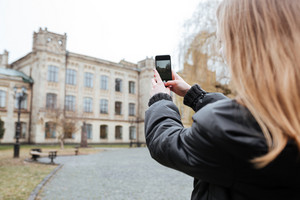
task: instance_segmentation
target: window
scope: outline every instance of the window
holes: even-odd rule
[[[100,128],[100,139],[107,139],[108,133],[108,126],[106,125],[101,125]]]
[[[100,88],[103,90],[108,90],[108,76],[105,75],[101,75],[100,80]]]
[[[2,108],[6,106],[6,92],[1,90],[0,91],[0,107]]]
[[[136,127],[134,126],[130,126],[129,129],[129,135],[130,139],[129,137],[130,140],[135,140],[136,138]]]
[[[20,122],[20,133],[19,138],[26,138],[27,126],[28,125],[24,122]],[[15,135],[17,131],[17,126],[18,122],[15,122]]]
[[[75,96],[67,95],[66,94],[65,101],[65,109],[68,111],[75,111],[75,104],[76,106],[75,101],[76,101]]]
[[[87,87],[92,88],[93,86],[93,74],[88,72],[85,72],[84,81],[84,86]]]
[[[25,96],[24,99],[22,99],[20,107],[22,109],[27,109],[27,96]],[[18,109],[19,107],[18,102],[21,95],[21,93],[16,93],[15,104],[15,108]]]
[[[52,138],[56,138],[56,124],[52,122],[46,122],[45,125],[45,138],[47,139]]]
[[[115,129],[115,139],[122,139],[122,126],[116,126]]]
[[[77,74],[76,70],[71,69],[67,69],[66,74],[66,84],[72,85],[76,85],[76,72]]]
[[[135,82],[131,81],[129,81],[129,93],[131,94],[135,94]]]
[[[135,104],[133,103],[129,103],[129,116],[135,116]]]
[[[86,97],[85,99],[84,97],[84,112],[92,112],[93,99],[91,98]]]
[[[87,138],[88,139],[92,139],[92,124],[86,124]]]
[[[49,67],[48,65],[48,81],[53,82],[58,82],[58,69],[59,71],[58,67],[50,65]]]
[[[117,78],[116,80],[115,78],[115,91],[120,92],[122,92],[122,79]]]
[[[57,96],[56,94],[51,93],[47,93],[46,96],[46,108],[49,109],[54,109],[56,108]]]
[[[100,113],[103,114],[107,114],[108,112],[108,100],[105,99],[101,99],[100,102]]]
[[[122,103],[120,102],[115,102],[115,114],[117,115],[121,115],[122,113]]]
[[[74,123],[63,123],[64,134],[64,138],[68,139],[73,138],[73,134],[76,130],[75,131],[76,127]]]

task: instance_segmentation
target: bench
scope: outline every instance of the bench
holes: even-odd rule
[[[31,157],[32,155],[32,160],[37,161],[37,157],[38,158],[42,156],[48,156],[51,160],[51,162],[49,163],[54,164],[53,160],[57,155],[57,151],[55,150],[51,150],[46,152],[42,152],[41,149],[32,149],[30,152]]]

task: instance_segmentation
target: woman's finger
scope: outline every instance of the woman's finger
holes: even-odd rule
[[[157,83],[161,83],[162,81],[162,80],[157,70],[155,69],[154,68],[154,73]]]
[[[152,83],[153,86],[157,84],[154,78],[151,79]]]
[[[172,80],[175,80],[176,78],[176,73],[173,69],[172,71]]]

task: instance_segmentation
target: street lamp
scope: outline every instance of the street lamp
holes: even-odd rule
[[[18,88],[16,87],[14,87],[14,96],[17,101],[18,109],[18,119],[16,127],[16,143],[14,145],[14,158],[19,158],[20,146],[19,140],[20,136],[21,128],[20,116],[21,112],[21,105],[22,101],[26,99],[27,97],[26,88],[24,87],[21,88],[21,92],[18,92]]]

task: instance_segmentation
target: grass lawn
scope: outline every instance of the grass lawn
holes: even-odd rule
[[[6,145],[0,145],[0,200],[20,200],[27,199],[36,186],[53,170],[58,166],[54,165],[45,165],[36,163],[26,162],[24,160],[30,157],[29,153],[31,148],[40,148],[44,151],[50,150],[58,150],[58,155],[74,155],[74,147],[72,146],[65,145],[65,149],[61,150],[59,146],[48,146],[20,145],[20,158],[13,158],[13,145],[8,146]],[[101,151],[100,149],[88,148],[79,148],[79,154],[88,154],[95,153]]]

